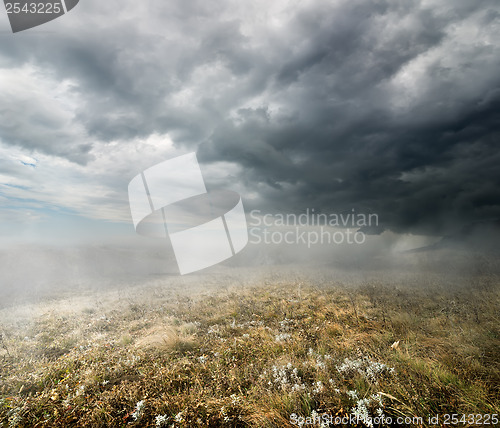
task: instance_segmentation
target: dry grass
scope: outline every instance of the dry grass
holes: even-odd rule
[[[380,283],[343,284],[325,280],[318,283],[275,279],[244,287],[209,288],[195,295],[166,286],[130,289],[127,294],[112,293],[2,310],[0,361],[0,418],[6,426],[110,426],[158,426],[172,427],[233,426],[280,427],[291,426],[291,415],[307,417],[316,413],[338,416],[356,413],[374,416],[380,411],[387,416],[421,416],[448,413],[499,413],[500,358],[498,320],[499,286],[496,278],[477,277],[469,287],[450,287],[450,283],[391,285]]]

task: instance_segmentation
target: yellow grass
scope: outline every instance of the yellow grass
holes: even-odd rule
[[[499,413],[500,380],[498,315],[499,291],[497,279],[477,277],[472,287],[451,287],[448,283],[408,284],[313,282],[276,279],[245,285],[219,287],[215,283],[195,292],[188,287],[172,289],[167,281],[152,288],[137,287],[122,291],[111,291],[1,310],[0,383],[0,420],[7,426],[117,426],[160,426],[171,427],[234,426],[277,427],[294,426],[291,414],[305,418],[315,414],[337,417],[353,414],[363,398],[370,418],[380,411],[387,417],[422,417],[425,425],[428,417],[437,414]],[[360,419],[359,427],[369,424]]]

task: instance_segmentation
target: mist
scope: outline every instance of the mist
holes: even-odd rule
[[[446,237],[405,235],[385,231],[376,235],[363,235],[363,243],[326,241],[324,228],[308,227],[296,231],[290,227],[267,228],[267,235],[255,230],[246,248],[234,257],[220,264],[186,276],[180,277],[174,252],[168,240],[134,235],[106,240],[61,242],[57,245],[38,242],[11,245],[0,250],[0,280],[3,306],[61,298],[90,292],[97,294],[104,291],[139,287],[156,282],[167,288],[186,281],[191,282],[221,279],[221,284],[226,284],[229,276],[234,283],[258,282],[269,275],[282,275],[283,279],[300,277],[307,281],[330,281],[351,284],[373,280],[393,283],[409,280],[415,284],[428,282],[431,276],[451,288],[461,288],[478,275],[500,275],[498,228],[493,224],[478,224]],[[283,237],[287,232],[304,233],[306,241],[287,244]],[[347,229],[329,228],[328,233],[348,239]],[[317,241],[323,232],[324,242]]]

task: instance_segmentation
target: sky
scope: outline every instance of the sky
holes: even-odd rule
[[[356,212],[377,213],[381,226],[392,233],[441,236],[473,222],[500,218],[500,25],[499,0],[469,0],[373,1],[357,0],[249,1],[209,0],[177,1],[83,0],[66,15],[40,27],[12,34],[5,9],[0,10],[0,239],[5,242],[89,238],[134,234],[126,190],[131,179],[146,168],[179,155],[196,151],[208,188],[229,188],[240,193],[247,211],[254,209],[272,213],[300,213],[310,209],[326,213]]]

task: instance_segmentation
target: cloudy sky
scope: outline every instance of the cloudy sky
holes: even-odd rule
[[[221,0],[179,1],[83,0],[68,14],[42,26],[13,35],[4,8],[0,14],[0,236],[5,240],[133,234],[127,195],[128,182],[143,169],[180,154],[196,151],[208,185],[234,189],[241,193],[246,208],[268,212],[304,212],[308,207],[324,212],[356,211],[377,213],[384,227],[394,232],[439,235],[471,222],[500,217],[500,3],[496,0],[423,0],[419,1],[313,0],[237,1]]]

